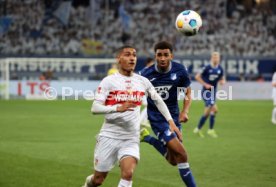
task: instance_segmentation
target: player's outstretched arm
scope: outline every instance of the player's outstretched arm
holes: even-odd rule
[[[207,89],[211,89],[212,85],[209,84],[205,82],[202,78],[200,73],[197,73],[195,77],[195,79]]]
[[[175,124],[173,120],[174,119],[172,119],[168,121],[170,128],[171,131],[176,133],[177,136],[181,143],[183,141],[182,134],[179,129]]]
[[[92,113],[95,114],[105,114],[109,113],[118,112],[133,111],[136,106],[137,105],[131,102],[126,102],[121,105],[117,105],[109,106],[104,105],[102,102],[95,100],[92,105],[91,110]]]
[[[109,106],[104,105],[102,102],[95,100],[94,101],[92,105],[91,110],[92,114],[103,114],[112,113],[117,111],[117,105]]]
[[[184,122],[184,123],[188,121],[189,119],[188,115],[190,106],[191,106],[192,99],[191,94],[191,87],[188,87],[186,90],[185,96],[186,95],[183,101],[183,106],[182,110],[179,115],[179,122]]]

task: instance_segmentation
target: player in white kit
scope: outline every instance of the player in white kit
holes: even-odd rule
[[[95,97],[91,110],[93,114],[105,114],[105,120],[98,136],[94,154],[94,174],[87,177],[84,187],[94,187],[99,186],[102,184],[108,173],[118,161],[121,169],[121,178],[117,187],[132,187],[132,180],[133,174],[140,156],[139,152],[140,122],[140,108],[142,101],[142,97],[146,95],[154,99],[157,107],[169,123],[170,125],[170,130],[182,138],[182,136],[179,130],[176,126],[165,104],[150,82],[145,78],[133,72],[137,62],[136,51],[132,46],[124,46],[119,49],[116,57],[120,71],[103,79],[98,88]]]
[[[144,107],[140,114],[141,118],[140,116],[140,123],[142,127],[150,127],[150,124],[148,120],[147,109],[147,98],[145,97],[143,97],[142,104]],[[137,73],[140,75],[148,68],[154,64],[154,59],[149,57],[146,59],[145,66],[142,70],[141,70]]]
[[[273,86],[272,90],[273,88],[272,93],[273,103],[274,107],[272,113],[272,123],[276,125],[276,71],[275,71],[272,78],[272,88]]]

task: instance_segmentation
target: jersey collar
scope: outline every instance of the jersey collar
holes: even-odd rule
[[[218,68],[219,66],[219,64],[215,66],[211,63],[210,62],[210,66],[213,68]]]
[[[159,70],[157,66],[157,62],[155,62],[154,67],[155,65],[155,70],[160,73],[164,73],[164,74],[169,72],[171,70],[172,66],[172,62],[170,60],[170,63],[169,67],[167,71],[163,71]]]

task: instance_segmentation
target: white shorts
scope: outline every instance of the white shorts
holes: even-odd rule
[[[107,172],[109,171],[115,166],[116,162],[120,161],[123,157],[130,156],[131,156],[137,159],[137,161],[140,159],[139,144],[140,143],[134,140],[123,140],[106,137],[102,136],[98,136],[97,138],[97,142],[95,147],[94,158],[94,168],[96,171],[103,172]]]

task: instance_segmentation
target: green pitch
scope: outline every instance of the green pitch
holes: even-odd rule
[[[92,171],[92,162],[95,136],[101,127],[103,116],[91,116],[90,111],[91,102],[87,101],[18,101],[0,101],[0,187],[79,187],[83,184],[84,180]],[[214,139],[207,137],[201,139],[191,132],[196,125],[203,110],[203,102],[193,102],[190,113],[190,121],[184,125],[183,133],[185,146],[189,154],[189,161],[196,180],[199,187],[232,187],[236,186],[247,187],[276,187],[276,125],[272,125],[270,121],[271,117],[272,101],[228,101],[218,103],[219,111],[216,122],[216,129],[220,138]],[[178,174],[177,168],[170,166],[149,144],[141,143],[141,160],[135,173],[134,182],[134,187],[177,187],[184,186]],[[112,170],[107,178],[103,187],[116,187],[120,178],[118,166]],[[203,129],[206,131],[209,121]]]

